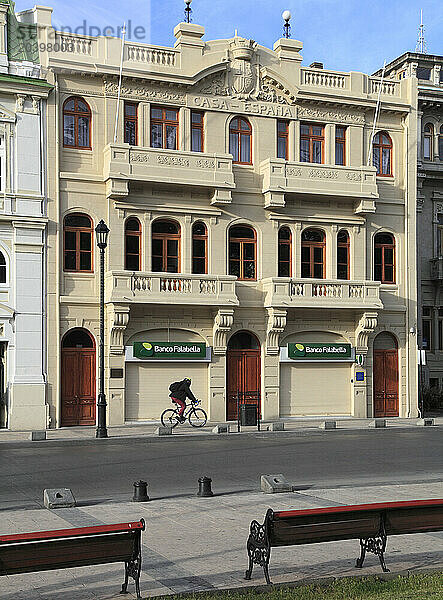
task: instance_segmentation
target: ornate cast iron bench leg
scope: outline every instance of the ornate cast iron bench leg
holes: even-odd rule
[[[140,578],[141,564],[141,539],[139,538],[133,555],[130,561],[125,562],[125,580],[123,584],[121,589],[120,594],[127,594],[128,580],[130,576],[133,579],[135,584],[137,600],[142,600],[140,590],[139,582]]]
[[[252,575],[253,565],[257,564],[263,567],[264,574],[267,584],[271,584],[268,568],[270,557],[270,546],[266,529],[267,521],[266,518],[264,524],[260,525],[256,520],[252,521],[250,527],[250,532],[247,543],[247,549],[249,560],[248,568],[245,574],[245,579],[250,580]]]
[[[362,568],[366,553],[366,552],[370,552],[378,556],[383,572],[389,572],[389,570],[386,566],[384,556],[387,540],[384,523],[384,519],[382,519],[379,535],[372,538],[366,538],[360,539],[361,554],[356,563],[356,568]]]

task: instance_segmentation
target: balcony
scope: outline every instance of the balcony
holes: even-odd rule
[[[265,208],[276,208],[285,206],[285,195],[294,193],[306,196],[314,195],[344,197],[360,200],[355,210],[356,213],[375,212],[375,200],[379,197],[377,189],[376,176],[376,168],[371,166],[352,167],[346,166],[336,166],[298,162],[288,162],[283,159],[266,159],[260,165],[260,172],[263,177],[263,192],[265,199]]]
[[[437,257],[430,260],[430,275],[432,280],[441,281],[443,280],[443,257],[441,256]]]
[[[265,295],[264,307],[283,308],[295,307],[300,308],[320,308],[327,309],[331,308],[338,309],[342,308],[365,309],[378,309],[383,308],[379,293],[380,283],[371,281],[356,281],[280,278],[266,278],[259,283]]]
[[[105,302],[110,303],[133,303],[180,304],[200,306],[235,306],[239,304],[235,289],[236,276],[175,274],[121,271],[112,271],[105,274]]]
[[[212,204],[225,204],[231,202],[231,190],[235,187],[232,166],[232,156],[227,154],[214,154],[175,150],[166,150],[147,147],[131,146],[127,144],[108,144],[104,150],[104,177],[107,187],[107,198],[119,198],[126,197],[129,192],[129,181],[142,181],[154,183],[182,185],[204,188],[212,191]]]

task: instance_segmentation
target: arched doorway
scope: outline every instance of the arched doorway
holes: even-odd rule
[[[373,355],[374,359],[373,375],[374,411],[374,417],[390,417],[399,415],[399,396],[398,352],[397,341],[391,333],[384,332],[377,335],[374,341]]]
[[[76,328],[67,332],[62,341],[62,412],[61,426],[95,425],[96,419],[96,368],[95,343],[91,334],[86,329]]]
[[[260,396],[261,381],[260,356],[260,344],[256,337],[252,334],[246,331],[240,331],[233,335],[229,341],[227,352],[227,399],[226,416],[227,420],[233,420],[237,419],[237,391],[243,393],[245,400],[249,403],[254,403]],[[247,398],[250,393],[250,399]]]

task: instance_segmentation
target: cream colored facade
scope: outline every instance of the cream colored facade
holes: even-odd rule
[[[67,214],[86,213],[96,225],[103,217],[110,229],[106,259],[105,291],[106,313],[106,388],[109,424],[156,419],[169,404],[167,385],[177,379],[190,375],[195,395],[201,398],[212,422],[227,420],[227,376],[230,339],[239,331],[249,331],[259,342],[257,377],[263,418],[336,415],[373,416],[373,343],[378,333],[390,333],[398,349],[398,415],[416,416],[416,340],[408,331],[416,325],[415,237],[416,193],[416,79],[384,82],[381,92],[382,104],[377,131],[388,131],[393,143],[393,177],[376,177],[376,168],[366,165],[380,80],[357,72],[345,73],[302,67],[301,41],[278,39],[272,51],[242,37],[204,42],[202,26],[182,23],[175,28],[176,45],[170,48],[125,42],[123,76],[116,141],[114,136],[121,40],[110,38],[94,38],[57,33],[51,27],[51,10],[37,7],[35,11],[43,42],[56,42],[40,55],[55,90],[48,107],[50,169],[48,303],[51,318],[48,324],[49,402],[52,428],[62,426],[63,397],[62,338],[75,327],[90,331],[98,347],[99,307],[99,254],[94,242],[94,273],[72,273],[63,271],[63,222]],[[180,273],[152,272],[152,227],[157,219],[172,219],[180,226]],[[256,233],[256,281],[242,281],[229,274],[229,230],[236,225],[251,226]],[[63,148],[63,103],[72,96],[84,98],[92,110],[91,150]],[[205,360],[159,361],[135,359],[132,344],[136,342],[203,342],[209,348]],[[287,359],[287,343],[348,343],[363,362],[298,362]],[[151,148],[150,106],[175,107],[179,113],[178,150]],[[310,228],[323,231],[326,241],[325,273],[322,279],[302,278],[301,249],[303,231]],[[396,240],[395,285],[374,281],[373,244],[377,232],[391,232]],[[252,165],[235,164],[229,150],[229,126],[233,117],[247,117],[252,128]],[[324,128],[323,164],[300,162],[300,123],[321,124]],[[125,222],[132,216],[141,222],[141,271],[125,271]],[[192,274],[192,227],[196,221],[205,223],[208,236],[207,275]],[[291,231],[292,277],[278,277],[278,231],[284,225]],[[123,143],[124,101],[138,103],[138,146]],[[337,235],[344,228],[350,236],[349,280],[337,279]],[[204,153],[191,151],[191,110],[204,112]],[[288,121],[288,159],[277,158],[277,120]],[[345,166],[335,165],[335,135],[338,125],[346,128]],[[364,381],[356,381],[356,372],[364,373]]]

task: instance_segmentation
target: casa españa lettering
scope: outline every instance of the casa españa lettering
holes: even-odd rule
[[[193,105],[201,109],[203,108],[210,109],[221,110],[231,112],[240,112],[264,116],[290,118],[295,118],[295,108],[286,105],[263,103],[259,102],[237,101],[231,101],[225,98],[220,98],[202,97],[198,96],[193,98]]]

